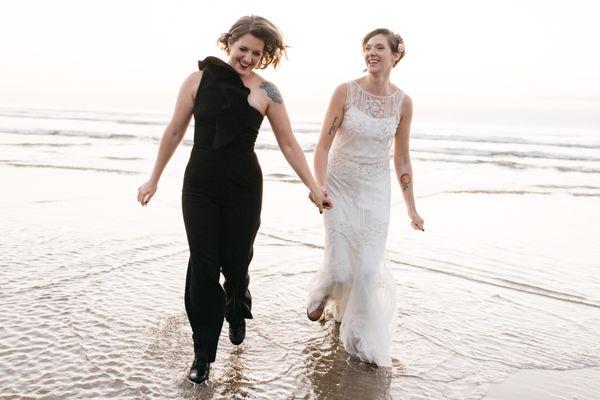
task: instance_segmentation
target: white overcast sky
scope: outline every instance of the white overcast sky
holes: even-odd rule
[[[597,108],[600,104],[600,7],[596,1],[481,0],[341,1],[276,1],[266,0],[190,1],[64,0],[42,1],[21,0],[3,3],[0,13],[0,105],[111,109],[171,112],[179,84],[196,66],[196,60],[208,55],[225,56],[216,48],[216,38],[240,16],[254,14],[265,16],[281,28],[290,46],[289,57],[278,71],[267,70],[264,75],[280,87],[292,116],[321,117],[335,85],[360,76],[363,68],[360,41],[365,33],[377,27],[387,27],[400,33],[405,39],[407,54],[393,73],[392,80],[412,96],[415,104],[425,110],[532,106]]]

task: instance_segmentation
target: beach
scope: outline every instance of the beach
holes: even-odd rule
[[[0,366],[0,399],[166,398],[469,399],[596,399],[600,397],[600,223],[600,137],[597,129],[518,126],[414,125],[411,144],[418,212],[425,220],[425,233],[411,230],[399,187],[394,182],[387,256],[397,287],[397,310],[392,350],[394,368],[377,368],[348,357],[339,340],[339,326],[330,318],[314,324],[305,317],[308,282],[320,266],[324,240],[322,218],[307,198],[307,191],[282,157],[267,123],[262,126],[256,148],[265,178],[262,219],[250,270],[254,320],[249,320],[246,340],[238,348],[229,342],[225,323],[209,384],[195,388],[184,379],[193,358],[191,332],[185,313],[183,297],[188,250],[181,212],[181,184],[192,141],[190,130],[170,162],[148,207],[136,203],[137,188],[148,178],[168,115],[130,112],[38,109],[0,107],[0,174],[4,188],[0,203],[3,238],[0,242]],[[311,164],[319,121],[294,121],[294,131]]]

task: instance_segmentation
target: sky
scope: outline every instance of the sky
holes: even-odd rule
[[[569,119],[589,118],[591,124],[596,124],[595,110],[600,110],[600,26],[597,22],[600,6],[594,1],[540,1],[534,0],[474,1],[311,1],[188,1],[65,0],[43,1],[22,0],[17,2],[5,2],[0,13],[0,105],[24,107],[58,107],[171,113],[180,83],[197,68],[196,61],[210,55],[226,57],[216,46],[216,38],[243,15],[254,14],[269,18],[282,30],[289,46],[289,57],[276,72],[271,69],[259,73],[279,86],[293,119],[321,119],[333,90],[340,83],[362,76],[363,64],[360,43],[364,34],[377,27],[387,27],[401,34],[406,43],[406,56],[392,73],[392,81],[410,95],[421,114],[442,118],[446,115],[499,115],[504,109],[521,110],[526,120],[535,109],[544,113],[570,111]]]

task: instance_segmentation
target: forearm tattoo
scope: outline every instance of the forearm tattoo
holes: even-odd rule
[[[273,83],[266,81],[265,81],[260,84],[260,88],[266,91],[268,96],[275,102],[279,104],[281,104],[283,100],[281,94],[278,89]]]
[[[400,182],[402,190],[402,191],[406,191],[411,183],[412,181],[412,179],[410,175],[405,173],[400,176]]]
[[[335,132],[337,128],[335,124],[336,124],[337,118],[338,117],[335,117],[331,127],[330,128],[328,134],[331,135]]]

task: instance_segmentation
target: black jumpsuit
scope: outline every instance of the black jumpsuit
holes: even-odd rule
[[[193,112],[195,121],[194,144],[184,177],[182,196],[182,209],[190,252],[186,281],[185,300],[186,311],[192,328],[196,355],[210,362],[214,361],[224,317],[233,325],[237,324],[243,319],[251,318],[251,297],[248,287],[249,282],[248,267],[253,255],[253,243],[259,226],[262,196],[262,173],[254,149],[254,144],[264,116],[249,104],[247,98],[250,92],[237,73],[230,65],[215,57],[208,57],[198,63],[203,74],[197,93]],[[219,284],[220,272],[224,274],[224,288]]]

